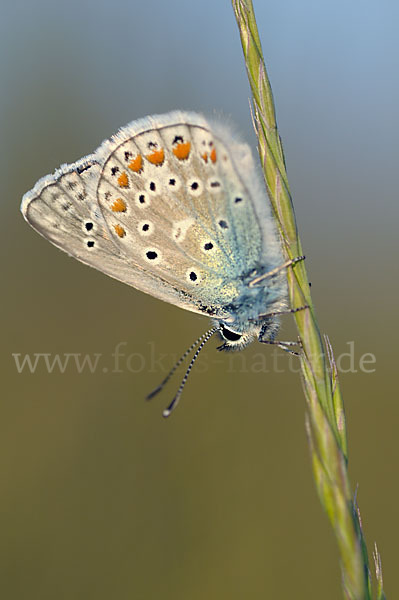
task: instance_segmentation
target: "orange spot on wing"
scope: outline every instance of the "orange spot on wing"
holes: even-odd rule
[[[181,143],[178,143],[173,149],[173,154],[180,160],[184,160],[188,158],[190,152],[191,146],[190,142],[185,142]]]
[[[129,185],[128,177],[126,172],[122,172],[120,176],[118,177],[117,181],[120,187],[125,188],[127,188]]]
[[[217,159],[216,155],[216,151],[214,147],[210,153],[210,158],[213,163],[215,163]]]
[[[125,230],[121,225],[117,224],[118,225],[114,225],[114,228],[117,235],[121,238],[122,238],[126,235],[126,231]]]
[[[115,199],[115,200],[111,206],[111,210],[114,212],[125,212],[127,208],[126,203],[120,198]]]
[[[129,169],[136,173],[140,171],[141,171],[143,162],[142,156],[141,155],[137,155],[128,165]]]
[[[146,156],[147,160],[151,163],[155,165],[161,165],[164,161],[164,151],[162,148],[158,150],[154,150],[151,154],[147,155]]]
[[[208,156],[207,152],[206,152],[202,154],[201,157],[205,162],[206,164],[208,161]]]

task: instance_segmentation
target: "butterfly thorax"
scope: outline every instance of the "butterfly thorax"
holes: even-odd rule
[[[242,291],[233,302],[223,307],[228,316],[223,319],[215,320],[215,325],[220,328],[220,335],[224,342],[220,349],[233,349],[240,350],[256,339],[274,340],[279,328],[279,321],[277,316],[265,316],[270,313],[279,312],[286,307],[285,297],[281,293],[281,284],[271,280],[265,285],[250,287],[249,283],[253,278],[243,278]]]

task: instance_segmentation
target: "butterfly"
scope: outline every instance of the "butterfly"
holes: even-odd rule
[[[153,296],[190,311],[209,316],[214,325],[190,347],[164,381],[149,397],[158,392],[189,353],[197,348],[178,392],[163,416],[168,416],[178,400],[193,363],[206,342],[217,332],[222,340],[221,350],[242,349],[254,339],[267,343],[275,343],[288,350],[289,342],[274,342],[279,326],[278,315],[289,311],[285,269],[304,257],[284,262],[280,240],[262,178],[258,172],[249,146],[241,141],[225,124],[213,122],[194,112],[175,111],[133,121],[101,144],[95,152],[72,164],[64,164],[54,174],[45,176],[22,199],[21,210],[26,221],[39,233],[68,254],[116,279]]]

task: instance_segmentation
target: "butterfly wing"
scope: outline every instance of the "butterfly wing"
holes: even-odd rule
[[[27,221],[41,234],[67,253],[115,278],[156,297],[192,311],[224,318],[223,308],[239,296],[242,275],[258,265],[265,247],[265,231],[260,220],[262,209],[256,209],[253,198],[255,172],[249,148],[232,140],[225,131],[215,134],[206,120],[196,114],[180,112],[133,122],[107,141],[92,155],[72,165],[66,165],[53,175],[44,178],[23,198],[22,211]]]

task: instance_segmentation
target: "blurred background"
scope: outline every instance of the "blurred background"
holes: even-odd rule
[[[176,357],[209,326],[207,320],[146,296],[66,256],[29,228],[18,211],[21,197],[43,175],[94,150],[103,140],[132,119],[180,108],[226,115],[255,148],[248,106],[249,91],[236,25],[229,1],[72,1],[66,2],[3,0],[0,26],[2,218],[0,222],[2,259],[0,472],[1,490],[0,586],[5,599],[171,598],[341,598],[339,565],[335,541],[314,489],[304,424],[305,403],[295,360],[256,343],[239,355],[216,353],[216,339],[207,345],[190,377],[180,406],[167,422],[160,415],[180,383],[180,374],[149,404],[143,397],[159,383]],[[399,412],[396,378],[398,193],[399,7],[395,0],[254,2],[271,79],[296,212],[320,324],[329,335],[339,362],[348,423],[351,481],[356,486],[369,550],[376,539],[381,553],[388,596],[393,594],[397,555],[398,442]],[[285,319],[281,339],[296,335],[290,318]],[[91,373],[84,356],[98,365]]]

